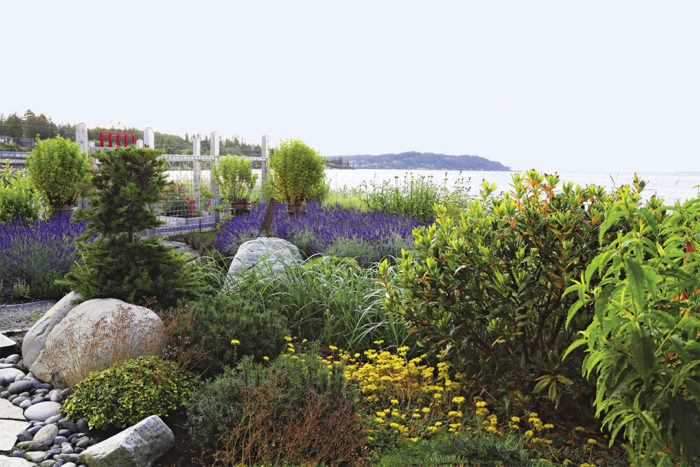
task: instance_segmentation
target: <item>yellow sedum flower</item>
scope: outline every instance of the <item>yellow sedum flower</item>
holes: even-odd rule
[[[239,345],[240,343],[240,341],[236,339],[232,339],[231,342],[232,345]]]

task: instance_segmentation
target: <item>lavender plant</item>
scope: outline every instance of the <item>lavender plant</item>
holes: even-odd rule
[[[55,285],[54,281],[64,276],[76,259],[78,253],[73,240],[85,231],[84,222],[72,223],[64,216],[52,216],[45,220],[29,221],[19,218],[0,226],[0,284],[2,288],[11,287],[17,283],[25,283],[29,285],[29,294],[31,298],[40,299],[59,298],[67,292],[66,286]]]
[[[377,262],[388,256],[398,256],[402,248],[408,249],[413,245],[412,230],[421,224],[411,217],[388,214],[381,212],[361,212],[357,210],[344,210],[337,206],[323,208],[320,203],[307,203],[307,215],[296,217],[287,215],[283,206],[276,206],[271,231],[277,237],[283,238],[293,243],[308,256],[316,254],[332,255],[344,257],[354,257],[360,264],[365,265]],[[238,246],[245,241],[257,237],[259,228],[262,223],[267,205],[262,204],[254,207],[249,215],[238,216],[231,219],[222,227],[217,239],[217,249],[228,254],[235,254]]]

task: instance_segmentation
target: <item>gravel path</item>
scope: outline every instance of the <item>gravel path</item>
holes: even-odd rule
[[[20,344],[23,337],[26,331],[16,332],[30,328],[38,319],[56,303],[55,299],[54,300],[43,301],[12,305],[0,305],[0,332],[11,337]]]

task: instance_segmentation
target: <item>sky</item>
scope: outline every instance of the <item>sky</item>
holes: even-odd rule
[[[181,135],[217,131],[224,137],[238,135],[255,144],[267,133],[272,147],[285,138],[299,138],[326,156],[413,151],[479,155],[517,169],[535,169],[564,172],[685,172],[700,170],[700,0],[424,0],[335,0],[165,1],[127,0],[119,1],[0,1],[0,113],[44,113],[58,123],[86,122],[89,126],[125,125]]]

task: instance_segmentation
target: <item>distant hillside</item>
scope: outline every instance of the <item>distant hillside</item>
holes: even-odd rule
[[[489,160],[480,156],[462,155],[450,155],[430,153],[410,152],[405,152],[399,154],[331,156],[339,159],[357,169],[390,169],[413,170],[460,170],[483,171],[508,171],[511,169],[498,162]]]

